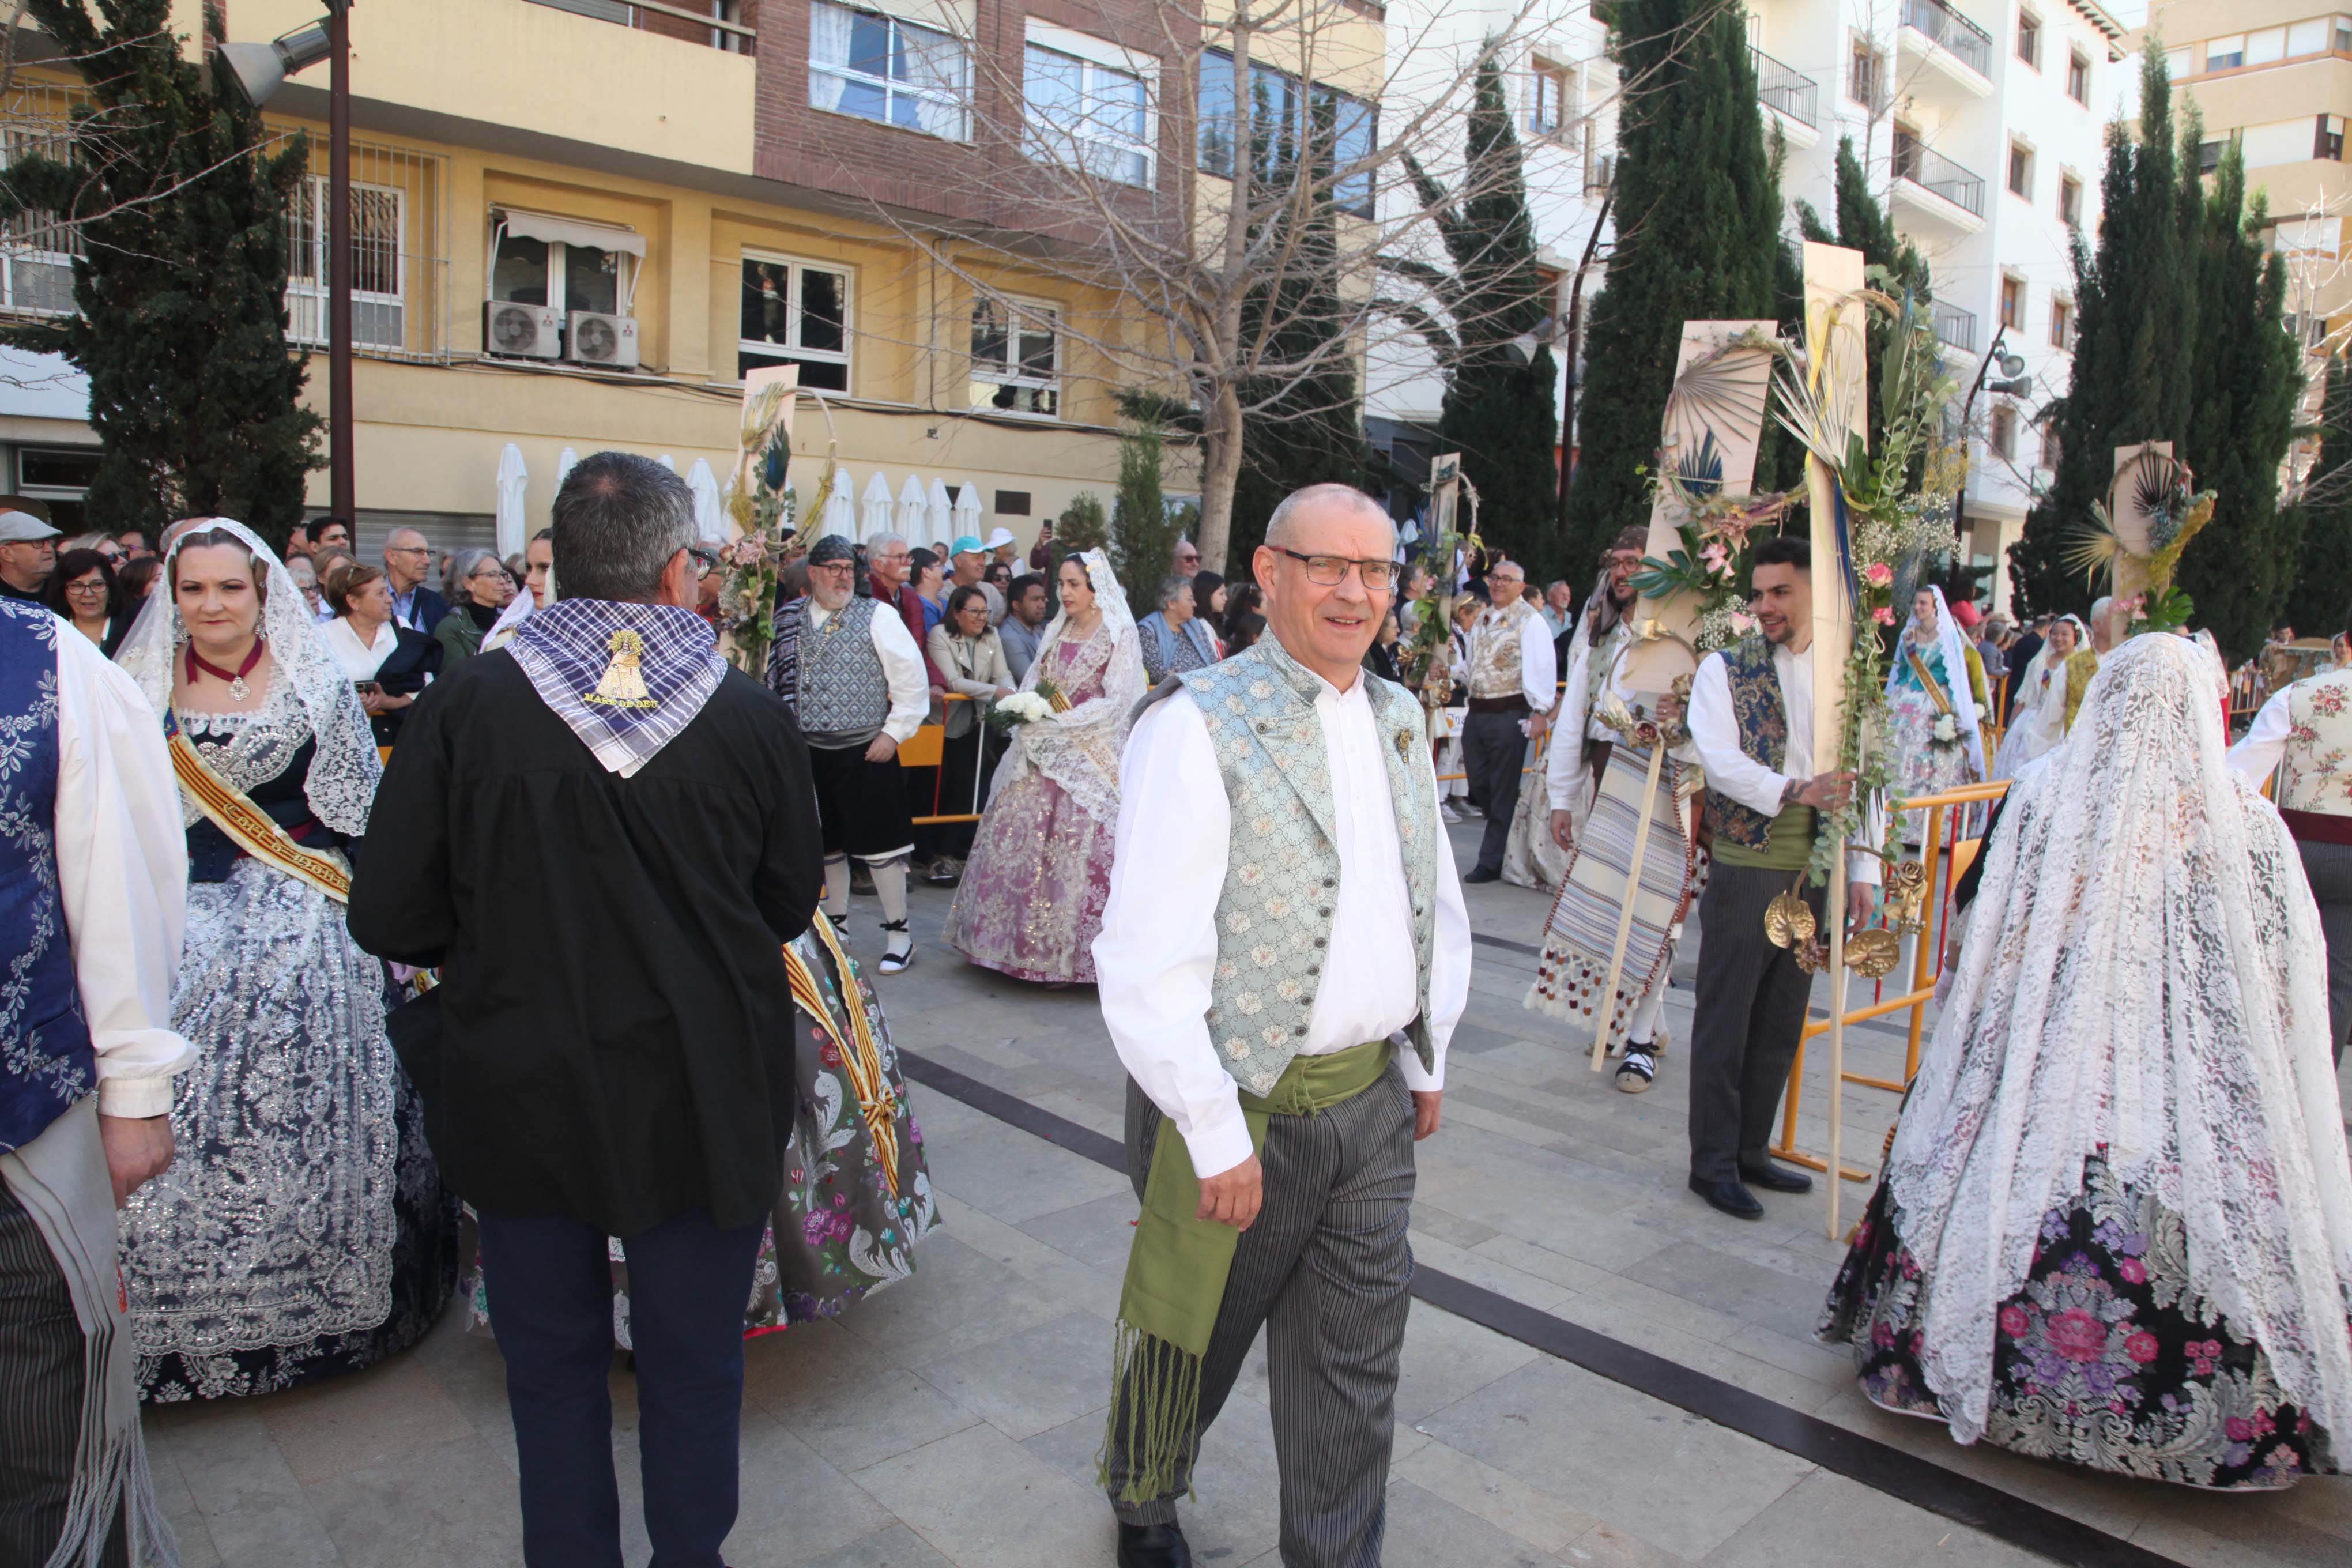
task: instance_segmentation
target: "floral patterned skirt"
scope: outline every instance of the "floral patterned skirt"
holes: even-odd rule
[[[2045,1215],[2024,1287],[2000,1307],[1985,1441],[2030,1457],[2060,1459],[2124,1475],[2221,1489],[2281,1489],[2305,1475],[2338,1473],[2328,1432],[2284,1397],[2265,1352],[2188,1293],[2183,1224],[2155,1199],[2125,1192],[2096,1156],[2086,1162],[2083,1192]],[[1863,1392],[1876,1405],[1897,1413],[1942,1418],[1944,1414],[1916,1360],[1925,1277],[1892,1223],[1887,1188],[1879,1185],[1829,1297],[1820,1337],[1854,1346]]]
[[[1020,979],[1045,983],[1092,983],[1096,978],[1090,943],[1099,932],[1109,889],[1115,822],[1098,818],[1077,804],[1056,782],[1033,772],[1013,782],[989,803],[946,926],[946,940],[971,962]]]
[[[1925,796],[1978,781],[1965,737],[1958,733],[1957,717],[1942,715],[1933,698],[1918,687],[1906,684],[1897,688],[1890,700],[1887,721],[1889,749],[1895,760],[1891,787],[1899,797]],[[1900,842],[1908,845],[1925,844],[1926,811],[1904,812],[1898,823]],[[1938,724],[1953,735],[1949,742],[1937,738]],[[1977,818],[1982,808],[1977,806],[1963,814],[1964,818]],[[1948,827],[1942,840],[1948,845],[1953,837]]]

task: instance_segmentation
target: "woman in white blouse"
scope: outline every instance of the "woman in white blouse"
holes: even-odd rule
[[[405,712],[439,668],[443,650],[432,637],[394,624],[393,595],[382,568],[352,561],[332,570],[326,584],[326,597],[335,617],[325,628],[325,640],[343,672],[356,686],[379,746],[394,745]]]

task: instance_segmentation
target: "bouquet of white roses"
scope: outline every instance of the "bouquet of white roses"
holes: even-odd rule
[[[1019,726],[1050,718],[1055,710],[1047,698],[1034,690],[1014,693],[995,702],[988,715],[988,721],[1003,731],[1009,731]]]
[[[1934,742],[1939,746],[1948,747],[1958,744],[1959,735],[1955,716],[1949,712],[1937,715],[1931,728],[1931,736]]]

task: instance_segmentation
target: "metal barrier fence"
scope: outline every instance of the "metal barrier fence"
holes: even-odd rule
[[[1914,942],[1917,944],[1908,990],[1889,999],[1881,993],[1870,1005],[1846,1010],[1842,1020],[1848,1027],[1906,1011],[1910,1013],[1903,1078],[1901,1082],[1848,1071],[1840,1072],[1841,1082],[1902,1095],[1918,1068],[1927,1003],[1933,1000],[1948,939],[1952,889],[1981,848],[1981,837],[1960,838],[1959,833],[1978,809],[2003,797],[2011,785],[2007,780],[1965,786],[1906,801],[1905,811],[1925,810],[1927,814],[1920,863],[1928,868],[1925,907]],[[1802,1090],[1806,1042],[1830,1030],[1830,1018],[1811,1016],[1810,1009],[1788,1082],[1779,1142],[1769,1152],[1791,1163],[1826,1173],[1829,1162],[1799,1148],[1794,1136]],[[1846,1180],[1867,1183],[1876,1173],[1841,1163],[1840,1174]]]
[[[944,723],[926,723],[897,751],[897,759],[902,767],[930,767],[938,771],[933,781],[933,814],[909,817],[915,826],[977,823],[982,820],[981,795],[986,781],[985,713],[975,713],[974,723],[982,729],[980,758],[975,761],[972,805],[971,813],[942,813],[943,765],[946,740]],[[940,699],[946,703],[975,701],[973,698],[962,693],[946,692]]]

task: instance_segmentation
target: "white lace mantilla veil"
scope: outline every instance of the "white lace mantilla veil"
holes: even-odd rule
[[[181,545],[193,534],[217,530],[232,533],[245,543],[263,568],[267,587],[260,628],[280,679],[299,704],[317,742],[305,789],[312,811],[325,826],[349,837],[363,836],[382,772],[381,759],[353,685],[333,656],[294,580],[274,552],[244,524],[224,518],[211,518],[186,531],[167,548],[161,577],[118,651],[115,661],[139,684],[159,718],[171,708],[175,661],[188,637],[173,592],[172,568]],[[200,814],[184,794],[184,820],[192,826]]]
[[[1070,711],[1019,727],[992,784],[992,797],[1033,770],[1053,780],[1091,814],[1115,822],[1118,809],[1118,766],[1133,709],[1150,689],[1141,660],[1139,634],[1129,606],[1104,551],[1097,547],[1081,554],[1102,618],[1088,641],[1108,643],[1103,696],[1075,704]],[[1069,615],[1062,608],[1046,627],[1019,689],[1033,691],[1040,678],[1052,672],[1051,658],[1065,633]]]
[[[1925,590],[1933,594],[1937,608],[1937,646],[1943,668],[1946,690],[1953,707],[1955,721],[1979,779],[1985,778],[1987,759],[1983,753],[1979,710],[1969,684],[1965,646],[1942,589],[1930,584]],[[1906,653],[1915,644],[1916,614],[1907,620],[1897,647]],[[1898,657],[1890,668],[1887,689],[1891,695],[1906,668],[1906,661]]]
[[[2189,639],[2162,633],[2135,637],[2102,661],[2068,740],[2020,773],[1990,845],[1958,974],[1890,1151],[1885,1175],[1900,1234],[1924,1274],[1918,1363],[1958,1441],[1974,1442],[1986,1426],[1999,1304],[2023,1288],[2044,1215],[2081,1192],[2085,1157],[2099,1152],[2124,1188],[2154,1196],[2183,1219],[2189,1316],[2219,1315],[2266,1352],[2286,1397],[2341,1439],[2352,1432],[2352,1176],[2328,1040],[2323,934],[2295,848],[2274,809],[2229,773],[2207,658]]]

